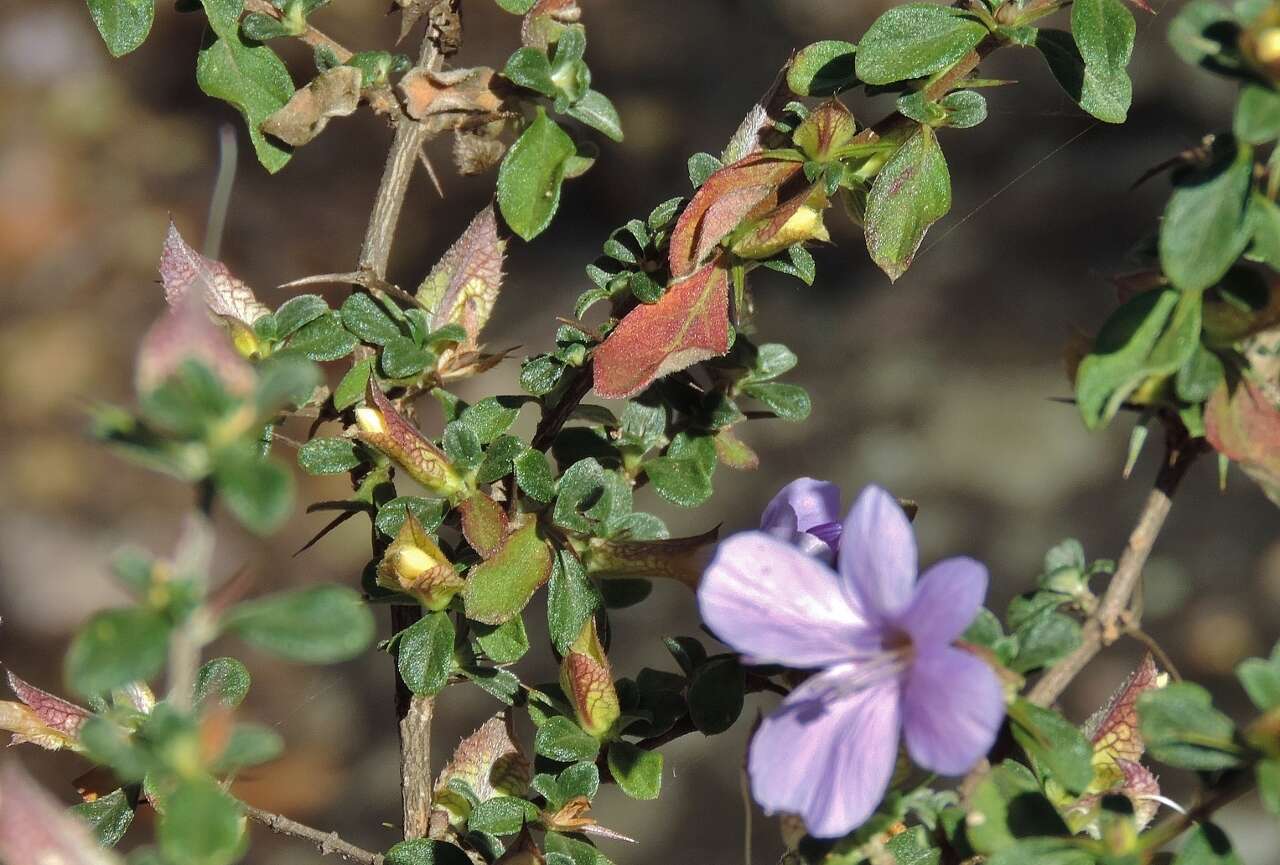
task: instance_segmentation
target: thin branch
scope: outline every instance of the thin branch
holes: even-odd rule
[[[401,113],[369,219],[356,270],[373,274],[378,280],[385,281],[395,230],[419,152],[431,133],[427,128],[406,114]],[[403,835],[408,839],[425,837],[428,833],[432,790],[432,776],[430,764],[431,728],[434,705],[432,698],[412,695],[396,671],[395,684],[395,706],[398,722],[401,758],[400,776],[403,805]],[[457,46],[461,26],[457,11],[458,0],[446,0],[431,8],[419,58],[419,66],[433,70],[441,69],[445,53],[444,45]],[[393,605],[391,611],[393,633],[411,625],[422,616],[418,606]]]
[[[245,804],[244,811],[247,816],[265,826],[275,833],[308,841],[314,844],[322,855],[336,855],[348,861],[362,863],[366,865],[381,865],[385,859],[382,854],[371,852],[342,840],[336,832],[325,832],[305,825],[286,817]]]
[[[1081,644],[1068,656],[1050,669],[1036,684],[1028,694],[1029,701],[1040,706],[1047,706],[1056,701],[1069,684],[1100,651],[1122,637],[1126,629],[1140,624],[1130,615],[1130,604],[1139,586],[1143,569],[1171,508],[1172,498],[1187,470],[1203,449],[1203,444],[1195,441],[1171,445],[1136,525],[1129,538],[1116,570],[1096,611],[1084,624]]]
[[[544,451],[550,448],[555,438],[581,402],[591,391],[593,384],[592,367],[586,366],[579,369],[575,378],[558,403],[544,413],[537,427],[531,442],[533,449]]]

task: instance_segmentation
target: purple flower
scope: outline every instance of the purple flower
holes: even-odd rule
[[[792,692],[758,730],[750,747],[749,768],[754,796],[767,812],[798,813],[815,837],[840,837],[865,822],[883,798],[895,765],[901,731],[911,756],[921,767],[945,775],[963,775],[992,747],[1005,712],[1002,688],[990,665],[952,644],[977,615],[988,585],[986,567],[969,558],[951,558],[934,565],[917,580],[917,552],[911,524],[893,496],[873,485],[862,492],[843,523],[835,569],[776,536],[777,527],[790,525],[789,507],[798,527],[818,525],[833,508],[833,487],[804,479],[786,487],[765,513],[765,531],[743,532],[722,542],[697,592],[703,620],[722,640],[754,661],[819,671]]]
[[[767,505],[761,520],[761,529],[780,539],[798,546],[807,553],[832,561],[839,546],[842,530],[839,513],[840,491],[834,484],[803,477],[788,484]]]

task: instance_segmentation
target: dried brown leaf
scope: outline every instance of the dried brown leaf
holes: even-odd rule
[[[357,109],[361,93],[362,74],[358,68],[350,66],[338,66],[323,72],[305,86],[297,90],[288,102],[264,121],[261,126],[262,130],[292,146],[301,146],[311,141],[323,131],[330,118],[350,115]]]

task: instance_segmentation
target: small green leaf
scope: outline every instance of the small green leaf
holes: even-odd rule
[[[113,57],[120,57],[134,50],[144,42],[152,27],[155,10],[155,0],[87,0],[90,15]]]
[[[488,445],[506,432],[518,417],[523,398],[499,397],[489,397],[467,407],[460,415],[459,422],[471,429],[481,444]]]
[[[490,558],[473,566],[462,593],[467,618],[493,625],[502,624],[520,613],[538,588],[549,579],[552,569],[551,547],[539,535],[536,520],[529,520],[525,525],[508,535],[501,548]]]
[[[1178,682],[1161,689],[1145,691],[1138,699],[1141,735],[1152,758],[1171,766],[1202,771],[1215,771],[1241,765],[1241,752],[1234,739],[1235,728],[1230,718],[1213,708],[1210,693],[1195,683]]]
[[[1210,287],[1223,277],[1244,250],[1249,240],[1250,232],[1246,217],[1253,169],[1252,149],[1246,145],[1235,147],[1227,138],[1228,144],[1216,146],[1210,164],[1179,177],[1165,210],[1159,237],[1160,262],[1165,273],[1175,286],[1186,291],[1198,291]]]
[[[523,15],[530,11],[538,0],[495,0],[498,6],[509,13],[519,15]]]
[[[516,662],[528,652],[530,647],[523,620],[519,615],[499,626],[485,625],[477,622],[473,627],[476,642],[486,657],[496,664],[507,664]]]
[[[68,683],[73,690],[85,696],[98,695],[133,682],[149,680],[163,668],[167,656],[170,624],[158,614],[142,607],[103,611],[92,617],[74,639],[65,658],[65,670]]]
[[[87,822],[99,843],[105,847],[113,847],[123,838],[133,820],[137,802],[122,789],[116,789],[112,793],[72,807],[70,811]]]
[[[868,84],[881,85],[928,76],[952,66],[977,46],[988,34],[987,28],[979,21],[954,8],[927,4],[910,4],[889,9],[881,15],[866,32],[858,46],[855,65],[857,77]]]
[[[960,90],[949,93],[939,103],[946,112],[945,122],[947,126],[959,129],[970,128],[980,124],[987,118],[988,109],[985,97],[973,90]]]
[[[312,294],[304,294],[293,297],[281,305],[275,312],[277,338],[282,339],[291,335],[305,325],[315,320],[329,311],[329,306],[322,297]]]
[[[519,832],[526,823],[533,823],[538,819],[539,811],[533,804],[524,799],[508,796],[498,796],[481,802],[473,809],[467,820],[468,831],[484,832],[494,835],[511,835]]]
[[[606,95],[594,90],[587,90],[579,100],[569,107],[566,113],[571,117],[602,133],[614,141],[621,142],[624,138],[618,111]]]
[[[553,78],[550,61],[543,51],[529,47],[518,48],[509,58],[501,74],[517,85],[554,99],[559,93]]]
[[[569,718],[562,716],[554,716],[547,719],[538,729],[535,739],[535,753],[557,761],[568,763],[594,759],[600,746],[598,741],[580,728]]]
[[[743,389],[745,394],[763,403],[781,419],[798,422],[807,419],[811,410],[811,403],[809,395],[805,389],[796,385],[774,382],[748,384]]]
[[[826,40],[813,43],[800,50],[792,60],[787,70],[787,83],[792,92],[802,96],[831,96],[856,85],[855,56],[857,48],[854,44],[839,40]]]
[[[1050,608],[1046,608],[1019,627],[1015,632],[1018,642],[1018,652],[1010,667],[1016,672],[1025,674],[1031,671],[1051,666],[1074,650],[1081,642],[1081,627],[1077,621]]]
[[[705,181],[716,171],[723,167],[721,161],[709,153],[699,152],[690,157],[687,162],[688,174],[691,185],[696,189],[702,186]]]
[[[456,846],[445,842],[419,838],[399,842],[389,849],[384,860],[384,865],[472,865],[472,861],[463,850]]]
[[[538,108],[537,116],[512,146],[501,163],[497,184],[497,199],[504,219],[514,232],[527,242],[546,229],[558,207],[566,161],[576,153],[576,148],[571,138],[555,123],[548,118],[542,108]]]
[[[160,849],[168,860],[186,865],[229,865],[241,856],[244,843],[244,821],[239,803],[223,792],[211,778],[199,777],[184,782],[171,794],[166,796],[157,835]]]
[[[273,51],[264,45],[250,45],[242,40],[236,27],[219,35],[200,50],[197,58],[196,77],[201,90],[208,95],[228,102],[242,114],[248,127],[249,135],[260,163],[271,173],[278,171],[287,163],[291,155],[289,148],[265,136],[260,127],[265,120],[289,102],[294,93],[294,85],[285,65]]]
[[[374,358],[366,358],[355,363],[345,374],[333,392],[333,400],[335,409],[342,411],[360,402],[364,398],[372,374]]]
[[[413,496],[400,496],[380,506],[375,522],[379,531],[389,537],[396,537],[405,519],[406,512],[413,514],[428,533],[434,533],[442,522],[446,512],[446,503],[440,499],[429,499]]]
[[[342,324],[337,312],[329,311],[305,325],[295,332],[288,342],[290,348],[299,351],[313,361],[330,361],[339,359],[351,353],[359,342],[356,336],[347,331]]]
[[[514,467],[519,488],[532,498],[542,502],[550,502],[555,493],[554,480],[549,463],[544,453],[530,447],[514,460]]]
[[[1099,67],[1114,70],[1124,70],[1127,66],[1132,53],[1136,32],[1136,23],[1132,14],[1120,0],[1074,0],[1071,10],[1072,33],[1086,67]]]
[[[1031,862],[1037,865],[1097,865],[1097,859],[1075,839],[1047,837],[1020,840],[987,859],[985,865],[1026,865]]]
[[[249,529],[259,534],[269,534],[281,525],[292,511],[294,481],[292,475],[274,459],[261,456],[256,446],[247,444],[221,452],[215,464],[213,476],[218,493],[229,510]]]
[[[1040,773],[1051,777],[1069,792],[1078,793],[1086,789],[1093,778],[1094,770],[1091,762],[1093,754],[1093,747],[1081,732],[1057,713],[1020,699],[1011,708],[1009,714],[1014,738],[1032,760]]]
[[[865,231],[868,250],[879,267],[893,280],[899,278],[909,267],[929,227],[949,211],[951,204],[951,183],[946,161],[932,129],[924,125],[900,147],[876,176],[867,199],[865,215]]]
[[[370,643],[374,634],[373,616],[357,592],[343,586],[323,585],[280,593],[240,604],[230,609],[223,620],[224,627],[261,649],[303,663],[332,663],[347,660],[362,652]]]
[[[1021,838],[1066,834],[1068,829],[1053,804],[1045,797],[1037,780],[1025,766],[1011,759],[995,765],[974,792],[968,809],[975,819],[966,821],[965,836],[976,852],[988,854],[1008,848]]]
[[[401,335],[397,335],[387,339],[380,353],[381,370],[388,378],[395,379],[413,378],[419,376],[427,366],[435,362],[435,355],[428,349],[418,345],[413,339]]]
[[[1233,130],[1236,137],[1249,144],[1263,144],[1280,137],[1280,93],[1270,87],[1257,83],[1250,82],[1245,84],[1241,91],[1234,115]]]
[[[1191,356],[1178,370],[1175,379],[1175,391],[1180,400],[1191,403],[1204,403],[1225,379],[1226,371],[1223,363],[1216,353],[1198,344]]]
[[[384,309],[368,294],[358,293],[349,296],[339,311],[345,328],[365,342],[382,345],[392,338],[403,336],[399,328]]]
[[[397,665],[401,678],[415,695],[431,696],[439,692],[446,685],[455,665],[453,652],[455,635],[454,623],[446,611],[428,613],[404,632],[401,636],[397,646]]]
[[[712,483],[709,474],[699,463],[691,459],[680,459],[664,456],[649,460],[644,465],[645,472],[657,493],[665,499],[682,507],[690,508],[697,507],[706,502],[712,494]]]
[[[697,729],[705,735],[714,735],[728,730],[740,715],[744,704],[745,688],[745,672],[736,657],[721,657],[709,661],[696,668],[691,675],[687,696],[690,717]]]
[[[1230,56],[1237,51],[1237,44],[1241,28],[1232,12],[1222,4],[1213,0],[1193,0],[1179,10],[1169,28],[1168,35],[1169,41],[1174,50],[1184,62],[1217,71],[1221,71],[1238,65],[1239,58]]]
[[[252,724],[236,724],[222,752],[211,765],[210,769],[217,774],[232,772],[240,768],[258,765],[276,759],[283,751],[284,744],[282,737],[272,729]]]
[[[1274,652],[1269,659],[1255,658],[1248,658],[1236,667],[1236,676],[1256,708],[1261,712],[1266,712],[1280,705],[1280,654]]]
[[[1258,763],[1256,773],[1259,797],[1268,811],[1273,814],[1280,814],[1280,758],[1267,758]]]
[[[233,657],[219,657],[211,660],[202,665],[197,675],[194,692],[194,700],[197,705],[213,699],[226,708],[234,708],[240,704],[247,694],[251,684],[251,678],[248,670],[243,663]]]
[[[1035,45],[1040,51],[1054,76],[1065,92],[1085,110],[1098,119],[1110,123],[1124,123],[1132,97],[1132,85],[1126,70],[1104,65],[1086,64],[1071,34],[1065,31],[1047,28],[1037,31]]]
[[[558,652],[563,655],[581,632],[588,618],[601,608],[603,603],[599,590],[587,577],[577,556],[567,550],[561,550],[557,556],[548,587],[548,627],[552,642]]]
[[[350,439],[334,437],[330,438],[315,438],[302,445],[298,452],[298,461],[300,466],[307,474],[319,476],[345,473],[359,466],[363,461],[357,452],[354,441]]]
[[[469,471],[478,467],[485,456],[479,439],[471,428],[460,420],[446,425],[442,439],[442,447],[450,462],[457,468],[463,471]]]
[[[610,771],[620,788],[630,797],[641,800],[657,799],[661,788],[663,764],[663,756],[659,752],[642,749],[632,743],[624,741],[616,741],[609,744],[607,760]]]

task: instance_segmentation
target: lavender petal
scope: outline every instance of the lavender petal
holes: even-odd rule
[[[956,640],[975,619],[985,596],[988,584],[988,573],[985,566],[973,559],[965,557],[956,557],[941,561],[931,567],[921,576],[910,604],[898,619],[898,625],[910,634],[917,646],[945,646]]]
[[[963,650],[947,646],[933,649],[918,655],[906,677],[902,709],[906,744],[912,759],[923,768],[944,775],[957,776],[969,771],[991,748],[1006,713],[1003,692],[995,672],[982,660]]]
[[[845,519],[838,564],[840,572],[846,583],[846,591],[860,599],[868,613],[884,619],[893,619],[911,603],[917,570],[917,551],[912,527],[896,498],[880,487],[868,486],[861,493]]]

